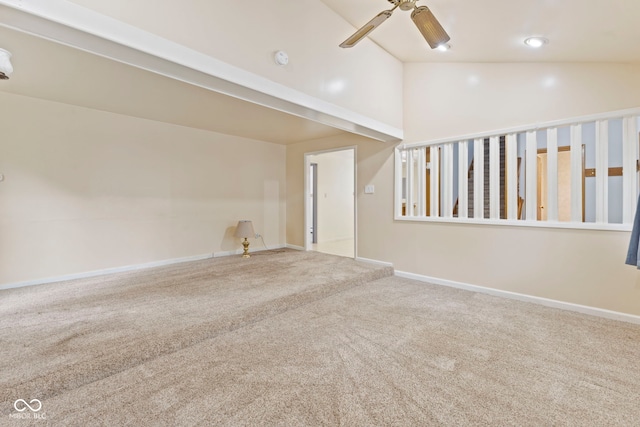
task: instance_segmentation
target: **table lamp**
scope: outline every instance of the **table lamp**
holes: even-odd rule
[[[252,221],[248,220],[240,220],[236,228],[234,235],[236,237],[244,238],[244,241],[242,243],[244,250],[242,257],[245,258],[250,258],[249,251],[249,241],[246,239],[249,237],[254,237],[255,233],[252,225]]]

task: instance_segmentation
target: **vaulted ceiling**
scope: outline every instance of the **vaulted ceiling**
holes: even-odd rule
[[[409,12],[396,10],[391,18],[369,35],[370,39],[402,62],[619,62],[640,63],[640,0],[610,0],[606,2],[591,0],[485,0],[481,2],[465,0],[420,0],[417,4],[429,6],[450,35],[452,49],[446,52],[431,50],[411,21]],[[156,74],[2,26],[0,17],[0,47],[18,51],[13,60],[17,71],[11,80],[0,83],[0,91],[8,92],[224,133],[283,144],[336,135],[345,131],[328,123],[290,114]],[[386,0],[317,0],[322,2],[352,25],[354,31],[378,13],[393,6]],[[533,50],[524,45],[523,40],[532,35],[547,37],[550,42],[541,49]],[[351,34],[337,32],[334,36],[336,47]]]
[[[458,0],[419,0],[416,5],[429,7],[451,37],[451,50],[444,52],[431,50],[411,20],[410,13],[397,9],[390,18],[372,32],[368,37],[402,62],[640,62],[640,0],[486,0],[480,1]],[[356,28],[360,27],[381,11],[394,6],[387,0],[321,0]],[[543,49],[533,50],[524,45],[524,39],[531,36],[542,36],[550,41]],[[351,34],[335,35],[341,41]]]

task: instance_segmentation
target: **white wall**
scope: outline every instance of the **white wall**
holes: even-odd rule
[[[318,198],[318,243],[354,238],[354,150],[343,150],[309,156],[309,162],[318,164],[318,180],[317,184]]]
[[[285,150],[283,146],[30,98],[0,92],[0,172],[6,177],[0,184],[0,285],[96,270],[240,249],[240,241],[232,236],[238,219],[250,219],[269,247],[285,244]]]
[[[567,118],[620,109],[640,106],[640,88],[638,84],[640,66],[627,64],[551,63],[472,63],[426,64],[411,63],[404,66],[404,121],[405,143],[449,137]]]

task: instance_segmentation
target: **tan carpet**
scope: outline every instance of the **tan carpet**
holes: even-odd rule
[[[0,373],[0,401],[5,409],[20,396],[29,395],[44,398],[105,377],[161,355],[177,350],[355,285],[392,274],[392,269],[355,262],[349,259],[308,252],[286,251],[260,252],[247,259],[227,257],[109,276],[2,291],[0,310],[0,332],[2,369]]]
[[[637,425],[640,418],[640,327],[633,325],[388,276],[389,270],[323,254],[287,251],[260,255],[243,264],[233,257],[88,280],[0,292],[2,323],[1,425],[348,425],[577,425]],[[39,421],[11,418],[15,399],[40,398],[47,418]]]

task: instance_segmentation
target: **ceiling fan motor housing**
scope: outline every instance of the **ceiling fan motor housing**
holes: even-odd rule
[[[406,11],[411,10],[415,8],[415,4],[417,0],[387,0],[394,5],[399,7],[401,10]]]

